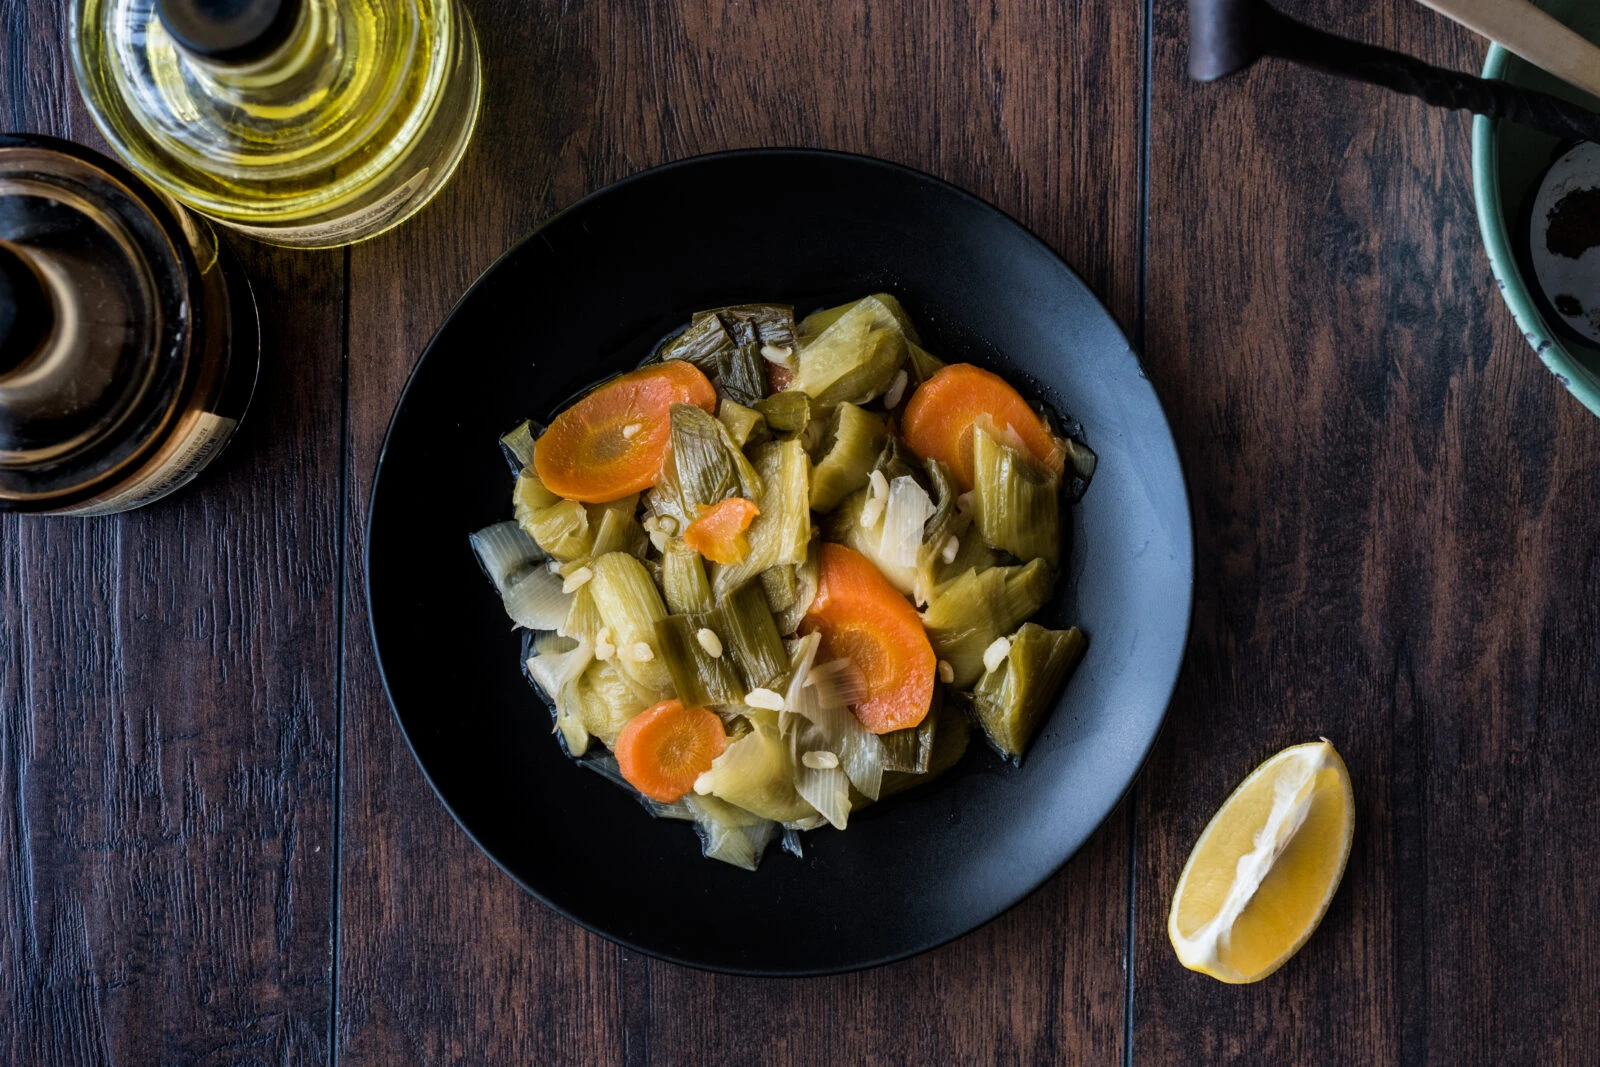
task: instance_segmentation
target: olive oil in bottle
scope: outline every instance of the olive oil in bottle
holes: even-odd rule
[[[102,514],[130,510],[163,497],[190,481],[227,446],[252,397],[259,361],[259,329],[251,290],[210,228],[111,159],[71,143],[40,136],[0,134],[0,512]]]
[[[78,0],[72,44],[79,83],[95,121],[116,152],[153,185],[199,212],[263,241],[298,247],[325,247],[352,243],[385,231],[417,212],[446,182],[462,156],[476,121],[481,85],[476,37],[459,0]]]

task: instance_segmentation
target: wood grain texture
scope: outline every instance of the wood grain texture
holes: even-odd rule
[[[1600,878],[1600,780],[1595,773],[1600,647],[1600,427],[1535,359],[1496,294],[1477,238],[1466,119],[1273,63],[1209,87],[1186,82],[1183,4],[1157,0],[1154,32],[1147,370],[1167,400],[1193,491],[1199,566],[1194,635],[1180,693],[1139,795],[1134,1060],[1139,1062],[1331,1063],[1592,1063],[1600,1058],[1600,929],[1593,920]],[[1358,806],[1354,856],[1322,929],[1279,974],[1257,986],[1227,987],[1181,970],[1166,940],[1165,920],[1177,874],[1207,818],[1249,769],[1276,749],[1321,735],[1332,738],[1351,766]],[[1311,23],[1465,70],[1481,65],[1483,44],[1417,5],[1286,4]]]
[[[293,255],[235,241],[254,281],[264,323],[267,358],[252,413],[224,457],[194,487],[137,513],[95,520],[0,517],[0,1061],[9,1064],[295,1064],[326,1059],[328,1047],[338,585],[341,255]],[[7,129],[55,134],[101,146],[71,81],[64,4],[0,4],[0,120]]]
[[[473,3],[487,75],[480,134],[456,178],[424,213],[397,232],[351,250],[350,513],[363,513],[384,427],[408,371],[450,304],[492,258],[552,212],[626,173],[700,152],[761,145],[804,145],[866,152],[927,169],[999,204],[1060,249],[1130,326],[1136,310],[1143,23],[1138,6],[1092,2],[927,5],[889,0],[847,6],[631,2],[604,4]],[[998,923],[921,959],[845,978],[774,982],[713,976],[623,953],[534,903],[478,854],[426,788],[378,685],[354,570],[348,596],[339,1055],[343,1064],[835,1062],[1117,1063],[1122,1057],[1127,822],[1120,811],[1066,871]],[[360,529],[351,525],[350,558],[361,558]]]

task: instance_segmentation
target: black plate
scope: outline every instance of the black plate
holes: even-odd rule
[[[425,352],[398,405],[380,462],[369,515],[368,592],[374,641],[395,712],[425,773],[464,830],[525,888],[572,920],[633,948],[697,967],[760,974],[823,974],[883,963],[934,947],[995,917],[1041,884],[1083,844],[1132,782],[1164,716],[1187,637],[1192,589],[1192,534],[1182,473],[1162,408],[1119,328],[1082,281],[1040,241],[996,209],[927,175],[864,157],[805,151],[753,151],[697,158],[643,173],[598,192],[548,222],[496,263],[461,300]],[[803,861],[773,850],[754,874],[705,859],[688,825],[651,819],[630,796],[562,755],[544,707],[522,678],[516,636],[468,548],[467,533],[510,516],[510,481],[496,437],[526,416],[546,419],[586,384],[640,362],[655,341],[698,309],[737,301],[788,300],[804,311],[833,299],[883,290],[899,295],[936,355],[988,365],[1080,421],[1101,465],[1076,515],[1062,593],[1047,614],[1085,627],[1090,650],[1021,769],[1009,767],[978,741],[961,765],[939,782],[865,811],[846,830],[806,833]]]

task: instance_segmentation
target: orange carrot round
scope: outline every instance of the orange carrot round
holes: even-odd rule
[[[973,488],[973,456],[972,427],[979,416],[987,414],[1001,431],[1008,426],[1035,460],[1060,475],[1064,465],[1065,451],[1046,423],[1003,378],[970,364],[951,364],[941,369],[914,391],[905,407],[902,424],[905,443],[921,458],[939,460],[949,467],[953,478],[963,491]]]
[[[734,497],[709,506],[702,506],[700,516],[689,524],[684,533],[685,544],[705,558],[721,564],[730,565],[740,563],[749,552],[749,544],[744,532],[759,513],[757,506],[750,500],[740,497]]]
[[[546,488],[562,497],[588,503],[605,503],[647,489],[658,480],[670,438],[670,407],[676,403],[690,403],[714,413],[717,399],[715,389],[705,375],[686,361],[673,360],[644,367],[606,382],[560,413],[535,443],[534,468]]]
[[[710,769],[713,762],[726,748],[727,740],[721,719],[714,712],[702,707],[685,709],[677,699],[660,702],[629,720],[617,738],[615,753],[622,776],[643,795],[664,803],[673,803],[691,791],[697,778]]]
[[[820,547],[820,577],[818,591],[802,623],[802,631],[821,634],[820,658],[848,658],[865,678],[868,696],[852,709],[864,726],[878,734],[918,725],[929,711],[937,661],[916,610],[863,555],[843,545],[824,543]]]

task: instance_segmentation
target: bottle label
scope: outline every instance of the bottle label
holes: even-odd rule
[[[61,513],[85,516],[105,515],[138,508],[169,494],[191,481],[226,446],[238,421],[202,411],[192,411],[160,451],[148,461],[144,469],[129,483],[104,496],[93,499],[75,508],[66,509]]]

